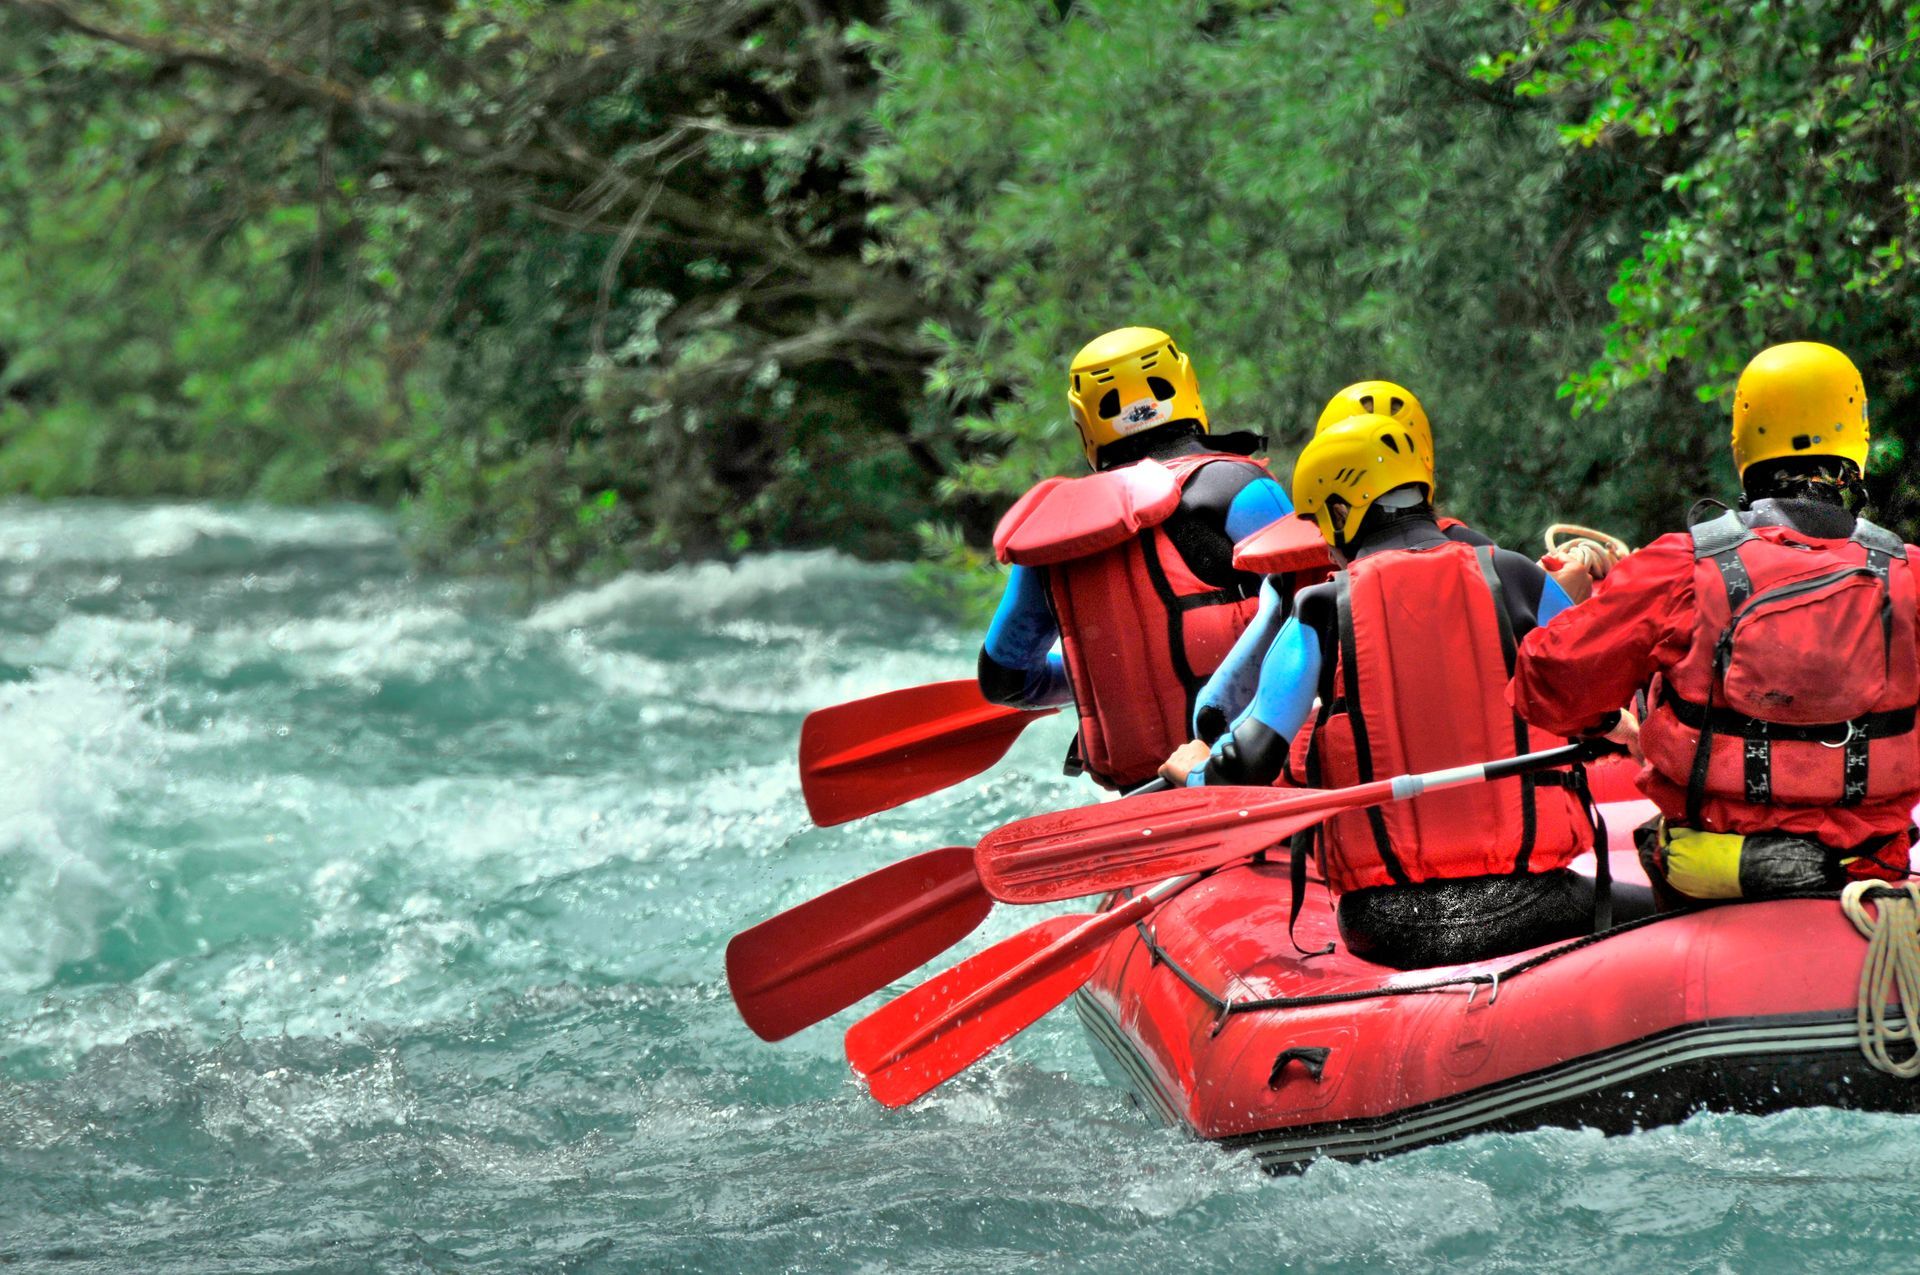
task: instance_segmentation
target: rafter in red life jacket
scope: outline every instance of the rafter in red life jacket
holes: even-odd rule
[[[1200,452],[1163,461],[1148,460],[1079,478],[1046,480],[1027,493],[1002,520],[993,541],[1000,562],[1046,568],[1048,598],[1061,629],[1063,653],[1081,723],[1075,753],[1069,760],[1109,787],[1130,787],[1151,778],[1169,754],[1190,738],[1194,698],[1257,610],[1257,586],[1219,588],[1196,576],[1162,527],[1179,507],[1182,489],[1204,465],[1220,463],[1266,466],[1245,456]]]
[[[1526,726],[1504,699],[1517,646],[1491,549],[1452,542],[1430,548],[1385,551],[1364,557],[1336,577],[1338,633],[1332,700],[1323,705],[1306,756],[1310,782],[1336,788],[1388,776],[1504,758],[1565,742]],[[1432,880],[1559,869],[1591,846],[1592,829],[1564,772],[1545,773],[1450,790],[1336,817],[1323,826],[1326,881],[1335,892]]]

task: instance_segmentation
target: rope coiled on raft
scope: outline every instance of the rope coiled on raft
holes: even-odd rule
[[[1861,1051],[1874,1068],[1902,1079],[1920,1078],[1920,1043],[1915,1034],[1916,1014],[1920,1014],[1920,883],[1909,882],[1901,887],[1891,887],[1882,882],[1860,881],[1848,884],[1840,896],[1841,909],[1868,942],[1855,1013]],[[1891,1049],[1901,1041],[1911,1046],[1907,1057],[1896,1060]],[[1889,1000],[1897,1004],[1899,1020],[1888,1018]]]

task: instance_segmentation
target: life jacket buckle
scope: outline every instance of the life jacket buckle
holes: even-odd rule
[[[1859,719],[1855,719],[1847,721],[1847,733],[1840,741],[1830,742],[1823,740],[1818,741],[1822,747],[1833,749],[1839,749],[1847,747],[1862,731]]]

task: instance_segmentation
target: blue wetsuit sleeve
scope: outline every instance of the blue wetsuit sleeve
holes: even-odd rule
[[[1572,601],[1555,579],[1549,576],[1546,580],[1542,591],[1537,613],[1537,625],[1544,626],[1560,613],[1573,605]]]
[[[1072,700],[1071,689],[1061,655],[1053,649],[1060,637],[1057,623],[1046,598],[1044,569],[1012,566],[1005,589],[982,647],[981,690],[994,702],[1029,708],[1058,705]]]
[[[1270,577],[1261,584],[1258,611],[1196,697],[1193,726],[1195,737],[1209,742],[1222,735],[1253,699],[1264,657],[1291,611],[1289,598],[1283,596]]]
[[[1245,486],[1233,499],[1226,514],[1225,530],[1229,539],[1236,543],[1293,512],[1293,506],[1285,491],[1277,481],[1270,477],[1263,477]]]
[[[1271,784],[1281,773],[1290,741],[1310,717],[1323,663],[1319,635],[1294,617],[1289,619],[1269,648],[1261,664],[1259,684],[1251,702],[1234,722],[1232,730],[1215,742],[1211,758],[1189,778],[1189,785],[1212,783]]]

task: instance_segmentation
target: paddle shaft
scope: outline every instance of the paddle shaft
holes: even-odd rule
[[[989,893],[1002,902],[1035,903],[1086,897],[1218,867],[1263,848],[1299,829],[1351,810],[1472,783],[1506,778],[1526,771],[1566,764],[1586,754],[1591,745],[1575,744],[1496,761],[1376,781],[1334,791],[1219,786],[1183,789],[1028,818],[989,833],[976,849],[976,864]]]
[[[1402,800],[1433,791],[1484,781],[1496,781],[1535,770],[1548,768],[1592,758],[1595,752],[1592,743],[1582,741],[1501,760],[1393,778],[1379,783],[1386,785],[1392,800]],[[1374,799],[1354,802],[1358,806],[1376,804]],[[1342,790],[1348,793],[1358,793],[1361,788]],[[1378,788],[1378,784],[1362,786],[1362,788]]]

